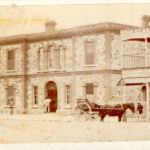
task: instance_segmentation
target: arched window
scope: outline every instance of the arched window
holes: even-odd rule
[[[40,61],[41,63],[40,58],[40,48],[37,53],[38,53],[38,68],[40,71],[41,66],[40,68]]]
[[[48,62],[47,55],[48,57],[47,53],[47,49],[44,49],[44,68],[47,69],[48,69],[48,65],[47,60]]]

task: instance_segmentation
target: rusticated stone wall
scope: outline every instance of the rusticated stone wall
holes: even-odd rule
[[[105,55],[105,38],[104,34],[100,34],[102,33],[99,34],[83,36],[79,36],[75,38],[75,63],[76,61],[75,68],[77,70],[96,70],[94,69],[102,70],[106,68]],[[85,43],[88,41],[93,41],[94,43],[95,62],[95,64],[90,67],[89,66],[85,64]]]
[[[7,105],[7,91],[6,91],[8,86],[13,86],[15,90],[14,91],[15,104],[14,107],[14,113],[22,113],[23,111],[24,106],[22,105],[24,104],[23,101],[23,83],[22,78],[8,78],[6,79],[1,79],[0,82],[0,94],[1,92],[0,99],[0,111],[3,113],[9,113],[10,111],[9,105]]]
[[[60,40],[54,40],[44,41],[32,43],[31,42],[28,46],[28,74],[33,74],[37,73],[41,71],[46,71],[46,69],[44,67],[44,57],[43,50],[46,50],[48,44],[49,45],[55,45],[54,49],[59,50],[60,52],[60,62],[61,69],[64,69],[63,65],[64,59],[62,55],[63,55],[63,49],[61,49],[61,47],[63,48],[64,47],[66,52],[65,53],[65,70],[70,71],[72,70],[72,39],[64,39]],[[38,52],[41,47],[40,56],[40,70],[38,66],[39,61],[38,56]]]
[[[32,42],[27,43],[27,74],[26,78],[27,90],[26,96],[27,106],[27,113],[43,113],[44,109],[43,104],[45,96],[45,87],[47,82],[52,81],[56,83],[58,95],[58,111],[64,111],[67,107],[65,103],[65,91],[64,89],[66,84],[71,86],[71,101],[72,99],[71,107],[76,107],[76,100],[79,98],[85,98],[85,87],[86,83],[93,83],[94,87],[94,96],[88,97],[91,102],[99,103],[100,104],[109,103],[109,101],[116,101],[116,99],[121,99],[122,93],[122,88],[118,87],[117,84],[121,78],[121,74],[109,71],[112,69],[116,70],[120,70],[120,36],[116,34],[109,31],[107,34],[103,33],[96,34],[82,35],[71,38],[58,39],[52,40],[47,40]],[[1,75],[15,75],[8,78],[1,77],[0,82],[0,91],[3,93],[0,97],[2,97],[0,101],[1,106],[0,109],[5,111],[10,109],[3,105],[6,100],[5,90],[4,89],[8,86],[13,84],[16,89],[16,94],[15,98],[16,102],[15,107],[15,113],[23,112],[24,108],[23,77],[18,75],[23,75],[23,67],[22,44],[11,44],[13,45],[2,46],[0,51],[1,61]],[[38,52],[40,48],[46,49],[48,44],[53,45],[55,49],[60,50],[60,68],[54,69],[50,68],[46,70],[44,67],[44,58],[43,51],[40,52],[40,61],[39,63]],[[10,73],[7,73],[6,68],[6,55],[7,47],[13,47],[17,48],[15,53],[16,63],[16,70]],[[95,51],[95,64],[90,66],[85,65],[85,41],[94,41]],[[33,105],[33,86],[38,86],[38,102],[37,106]],[[64,64],[64,55],[63,51],[65,48],[65,67]],[[40,63],[40,68],[38,66]]]
[[[121,64],[121,50],[120,35],[118,34],[112,33],[111,40],[111,45],[112,49],[111,54],[112,54],[111,63],[111,69],[115,69],[120,70]]]
[[[21,65],[23,65],[22,58],[23,58],[22,51],[22,44],[13,44],[11,45],[5,45],[0,47],[0,74],[3,75],[8,75],[12,74],[10,75],[22,74],[23,70],[23,66]],[[7,51],[10,50],[13,49],[15,53],[15,69],[12,71],[7,70]]]
[[[55,75],[57,76],[47,76],[30,78],[28,81],[28,94],[27,92],[28,98],[28,113],[43,113],[44,109],[43,110],[43,106],[45,95],[45,87],[47,82],[51,81],[55,82],[57,86],[58,98],[58,111],[62,111],[66,108],[65,101],[65,94],[64,89],[66,84],[68,84],[72,86],[73,77],[71,76],[59,76]],[[106,94],[105,96],[105,82],[104,75],[94,74],[90,75],[86,74],[88,75],[78,75],[77,74],[75,83],[76,89],[71,89],[75,92],[74,94],[75,98],[74,98],[75,100],[79,98],[85,98],[85,84],[88,83],[93,83],[94,85],[94,94],[92,98],[93,99],[88,99],[92,102],[98,103],[100,104],[104,103],[107,96]],[[37,106],[33,105],[33,86],[36,86],[34,85],[38,86],[38,102],[39,102]],[[72,107],[75,105],[76,101],[73,101],[73,97],[71,98],[72,102]]]

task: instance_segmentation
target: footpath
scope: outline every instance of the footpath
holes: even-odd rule
[[[73,120],[73,116],[69,115],[61,115],[54,113],[51,113],[47,114],[12,114],[14,115],[6,114],[0,114],[0,120],[13,120],[20,121],[18,120],[23,121],[51,121],[55,122],[56,120],[56,122],[59,121],[66,121],[64,122],[68,121],[72,121]]]
[[[55,113],[50,113],[46,114],[12,114],[14,115],[6,114],[0,114],[0,120],[4,120],[21,121],[41,121],[58,122],[77,122],[75,121],[80,122],[84,122],[84,120],[78,120],[80,121],[75,120],[74,116],[72,115],[63,115]],[[118,122],[118,117],[112,117],[106,116],[105,120],[103,121],[106,122]],[[145,120],[143,119],[139,119],[136,117],[134,118],[127,118],[127,122],[145,122]],[[92,121],[93,122],[99,122],[99,120],[95,120],[97,121]],[[91,121],[87,121],[90,122],[91,122]]]

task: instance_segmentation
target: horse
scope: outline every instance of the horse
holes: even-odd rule
[[[101,117],[101,121],[104,121],[104,118],[107,116],[105,115],[114,116],[118,116],[118,121],[121,122],[122,117],[124,113],[125,113],[127,109],[130,109],[134,114],[135,112],[135,107],[133,103],[128,103],[124,104],[120,105],[122,104],[118,104],[114,106],[109,105],[105,105],[98,110],[99,112],[99,116]]]
[[[143,107],[144,109],[143,105],[142,105],[139,103],[137,103],[137,110],[140,116],[143,112]]]

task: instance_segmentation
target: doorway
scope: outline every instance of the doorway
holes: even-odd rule
[[[51,99],[52,101],[50,103],[50,107],[49,105],[50,109],[50,112],[56,112],[57,108],[57,86],[55,82],[51,81],[47,82],[47,83],[45,87],[45,97],[47,97]]]

